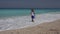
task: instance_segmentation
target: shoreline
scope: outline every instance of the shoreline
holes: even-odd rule
[[[34,26],[39,24],[45,23],[45,22],[52,22],[52,21],[55,21],[55,20],[60,19],[60,16],[59,16],[60,14],[39,14],[39,15],[36,15],[36,19],[35,19],[35,22],[33,23],[30,20],[32,20],[30,19],[30,16],[26,16],[23,18],[23,16],[20,18],[20,17],[17,17],[17,18],[16,17],[15,18],[13,17],[13,18],[9,18],[10,19],[2,20],[1,22],[2,22],[4,21],[7,22],[8,24],[6,24],[7,27],[4,26],[4,25],[2,25],[3,27],[2,28],[6,28],[6,29],[2,29],[2,30],[13,30],[13,29],[15,30],[15,29],[20,29],[21,28],[22,29],[22,28],[25,28],[30,26],[31,27],[31,26]],[[12,25],[10,26],[10,24]],[[12,23],[9,23],[12,22]],[[26,18],[28,18],[26,19]],[[14,28],[16,28],[14,29]],[[22,18],[23,18],[23,19]],[[40,18],[40,19],[39,19]],[[24,21],[24,22],[23,22]],[[7,27],[8,27],[8,28]]]
[[[50,34],[51,32],[51,34],[59,32],[58,33],[60,32],[60,19],[58,20],[56,20],[52,22],[48,22],[50,23],[46,22],[41,24],[35,25],[37,26],[28,27],[20,29],[13,30],[1,31],[0,30],[0,34],[47,34],[45,33]],[[47,25],[48,25],[48,26],[47,27]]]

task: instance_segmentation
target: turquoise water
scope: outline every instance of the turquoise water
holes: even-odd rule
[[[17,16],[21,16],[30,15],[31,9],[0,9],[0,17],[6,17]],[[46,13],[51,12],[60,12],[60,9],[34,9],[35,13],[38,14]]]
[[[23,28],[23,27],[25,27],[25,26],[32,26],[33,25],[34,26],[34,25],[37,25],[41,23],[45,23],[45,22],[51,22],[58,19],[60,19],[60,9],[34,9],[34,10],[36,14],[41,14],[41,15],[36,15],[36,19],[34,20],[35,22],[33,23],[31,22],[31,17],[29,16],[31,11],[30,9],[0,9],[0,31],[2,31],[2,30],[11,30],[11,29],[18,29],[19,28],[20,29],[21,27]],[[59,12],[59,14],[52,14],[51,12],[54,12],[54,13],[57,12],[58,13]],[[44,14],[44,13],[47,13],[47,14]],[[49,13],[49,14],[48,14]],[[50,13],[51,13],[51,14]],[[22,16],[22,17],[21,17]]]

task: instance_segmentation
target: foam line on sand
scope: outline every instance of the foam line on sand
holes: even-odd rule
[[[24,28],[29,26],[33,26],[43,23],[47,22],[51,22],[55,20],[60,19],[60,14],[54,14],[56,13],[52,14],[42,14],[36,15],[35,20],[34,24],[33,22],[32,24],[30,16],[25,16],[19,17],[21,16],[17,17],[12,17],[4,19],[0,19],[0,31],[9,30],[17,29]]]

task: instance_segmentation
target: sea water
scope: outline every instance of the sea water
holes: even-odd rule
[[[0,9],[0,19],[2,17],[6,17],[17,16],[25,16],[30,15],[31,11],[31,9]],[[60,9],[34,9],[35,13],[38,14],[46,13],[53,12],[60,12]]]
[[[20,28],[27,26],[31,26],[37,24],[39,24],[45,22],[49,22],[60,18],[60,9],[34,9],[36,15],[35,20],[34,24],[33,22],[32,24],[30,16],[31,10],[32,9],[0,9],[0,30],[7,30]]]

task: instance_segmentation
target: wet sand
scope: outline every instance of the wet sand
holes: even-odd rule
[[[1,31],[0,30],[0,34],[60,34],[60,20],[56,20],[56,21],[51,22],[47,23],[49,22],[44,23],[34,26],[25,28],[13,30]]]

